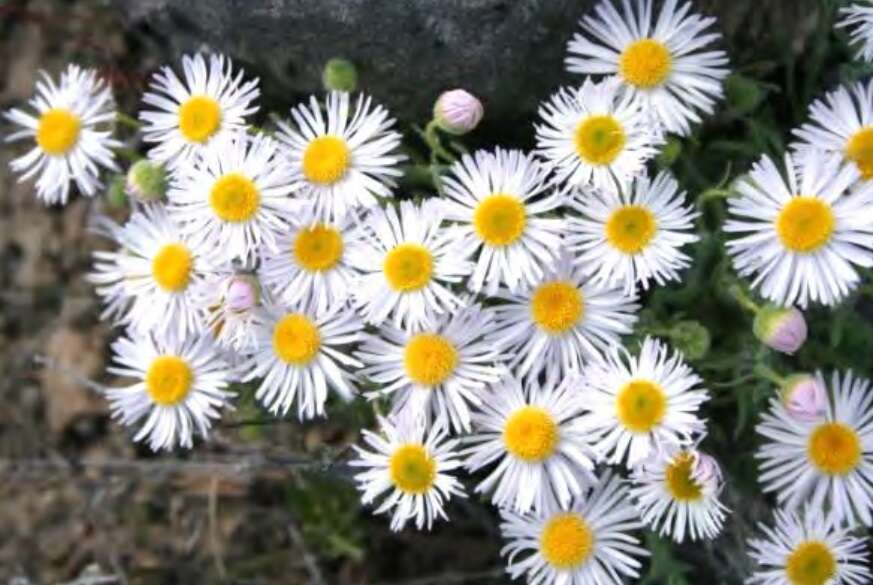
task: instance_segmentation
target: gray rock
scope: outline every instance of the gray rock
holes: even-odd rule
[[[321,67],[329,58],[343,56],[358,65],[361,88],[374,94],[405,121],[425,121],[437,93],[460,85],[481,97],[486,106],[485,135],[526,141],[537,102],[559,86],[576,80],[562,69],[565,47],[581,16],[594,4],[594,0],[195,0],[111,0],[120,8],[130,26],[164,48],[167,61],[175,60],[181,51],[194,51],[205,45],[233,56],[261,77],[266,103],[285,106],[320,88]],[[733,59],[752,60],[768,56],[767,44],[791,42],[801,48],[815,16],[816,0],[700,0],[697,9],[719,16]]]

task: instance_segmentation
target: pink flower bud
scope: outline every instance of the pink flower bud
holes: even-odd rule
[[[760,341],[773,349],[790,355],[796,352],[804,343],[807,337],[807,326],[803,314],[794,307],[784,308],[770,305],[761,309],[756,316],[753,328],[755,335]]]
[[[820,419],[826,412],[828,403],[827,392],[822,382],[814,376],[807,374],[795,374],[786,380],[781,390],[783,402],[790,415],[796,419],[805,422],[812,422]]]
[[[692,471],[692,475],[709,493],[717,493],[721,491],[723,484],[723,478],[721,468],[715,459],[709,455],[698,451],[694,451],[695,461]]]
[[[258,304],[260,295],[258,283],[253,277],[244,275],[234,275],[227,281],[224,299],[225,308],[231,312],[242,313],[250,310]]]
[[[441,94],[435,103],[433,114],[439,128],[451,134],[462,135],[472,131],[479,123],[484,113],[482,103],[473,95],[463,89],[454,89]]]

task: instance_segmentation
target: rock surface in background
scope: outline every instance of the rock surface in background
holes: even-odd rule
[[[435,96],[444,89],[462,85],[485,101],[488,135],[515,137],[513,122],[529,121],[538,101],[559,86],[575,79],[562,69],[566,43],[577,28],[578,19],[594,5],[594,0],[197,0],[112,0],[121,10],[127,22],[164,50],[168,62],[177,58],[180,51],[194,51],[205,45],[239,59],[262,77],[266,103],[285,106],[320,88],[321,68],[328,59],[342,55],[358,65],[362,89],[375,94],[406,122],[427,117]],[[815,14],[816,0],[703,0],[694,3],[697,9],[719,17],[733,60],[752,61],[774,56],[763,48],[768,41],[800,48]],[[520,130],[530,134],[526,122]],[[755,47],[747,39],[756,39]]]

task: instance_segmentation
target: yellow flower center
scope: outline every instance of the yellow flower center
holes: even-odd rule
[[[208,96],[198,95],[190,98],[179,106],[179,128],[182,135],[190,142],[205,143],[219,130],[222,118],[221,108],[216,100]]]
[[[596,115],[591,116],[580,122],[575,131],[575,145],[578,156],[591,165],[608,165],[614,161],[623,150],[626,143],[626,137],[623,127],[612,115]]]
[[[492,246],[505,246],[511,244],[521,237],[526,225],[526,213],[524,205],[520,199],[514,196],[500,193],[495,193],[481,200],[474,212],[473,222],[476,233],[486,243]]]
[[[627,383],[618,393],[616,404],[618,420],[625,428],[635,433],[646,433],[660,423],[665,414],[667,403],[666,395],[660,386],[648,380],[636,379]]]
[[[215,181],[210,194],[210,205],[217,216],[222,220],[228,222],[245,222],[254,216],[260,207],[260,193],[254,182],[240,173],[232,172],[224,175]]]
[[[303,314],[297,313],[291,313],[281,318],[276,324],[273,331],[273,348],[278,357],[287,363],[298,366],[304,366],[314,359],[318,353],[321,346],[321,335],[315,323]]]
[[[783,245],[788,249],[795,252],[804,253],[815,251],[828,243],[835,227],[836,219],[830,207],[826,202],[814,197],[799,196],[791,199],[784,207],[776,219],[776,230]]]
[[[693,477],[693,471],[694,459],[692,455],[686,452],[682,452],[676,456],[666,468],[665,477],[666,487],[675,500],[682,501],[698,501],[702,496],[702,487]]]
[[[530,305],[531,316],[535,323],[543,330],[550,334],[561,334],[567,331],[577,324],[584,314],[584,299],[580,290],[571,283],[564,281],[556,281],[542,284],[535,290],[531,298]]]
[[[852,135],[846,144],[844,154],[847,159],[855,163],[863,178],[866,180],[873,178],[873,126],[866,126]]]
[[[418,244],[404,243],[398,245],[387,253],[383,265],[383,272],[390,287],[397,292],[408,292],[422,289],[430,282],[433,270],[433,257],[429,250]]]
[[[458,361],[458,351],[449,340],[439,334],[418,334],[411,338],[406,345],[404,353],[404,365],[408,377],[419,384],[427,386],[436,386],[445,381],[454,371]]]
[[[543,556],[549,564],[558,569],[571,569],[579,566],[587,561],[593,552],[595,540],[592,530],[580,515],[573,513],[557,514],[546,523],[540,537],[540,549]]]
[[[668,77],[672,69],[672,57],[668,48],[662,42],[649,38],[645,38],[634,42],[627,46],[621,55],[619,62],[619,70],[622,77],[626,82],[639,88],[648,89],[661,85]]]
[[[396,488],[407,494],[415,495],[427,493],[434,484],[436,477],[436,461],[431,457],[423,446],[419,444],[405,444],[396,449],[390,458],[389,467],[391,479]]]
[[[854,470],[860,461],[862,452],[862,447],[860,439],[856,431],[844,424],[837,422],[828,422],[820,425],[811,433],[808,444],[808,454],[811,461],[818,470],[828,475],[845,475]]]
[[[516,457],[529,462],[537,462],[542,461],[550,457],[557,446],[559,438],[558,426],[553,418],[545,409],[535,406],[526,406],[519,409],[510,416],[505,425],[503,433],[503,439],[507,450]]]
[[[178,243],[171,243],[163,246],[152,259],[152,274],[153,278],[160,288],[170,292],[177,292],[186,288],[189,282],[193,262],[191,253],[185,245]]]
[[[647,207],[636,205],[625,205],[612,212],[605,225],[605,235],[610,244],[617,249],[628,254],[636,254],[645,248],[654,236],[657,230],[657,221],[654,215]]]
[[[69,110],[60,108],[54,108],[46,111],[40,116],[36,133],[36,142],[44,153],[51,155],[60,156],[70,151],[78,141],[81,125],[79,117]]]
[[[189,393],[193,380],[193,372],[186,362],[177,356],[164,355],[154,358],[147,371],[145,383],[148,394],[154,403],[164,406],[172,406],[182,401]]]
[[[811,540],[800,543],[790,554],[786,563],[786,574],[791,585],[824,585],[830,582],[837,572],[837,563],[834,555],[826,544],[819,541]]]
[[[293,252],[296,260],[301,267],[310,272],[317,272],[330,270],[341,260],[344,249],[342,234],[334,227],[320,224],[300,230],[295,240]]]
[[[332,184],[341,179],[347,171],[350,161],[350,150],[347,144],[341,137],[327,135],[311,140],[304,153],[302,165],[304,174],[308,181],[320,184]]]

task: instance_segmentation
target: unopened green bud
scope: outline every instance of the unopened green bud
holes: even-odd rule
[[[141,159],[131,166],[127,174],[126,186],[127,194],[142,202],[154,202],[163,199],[168,188],[166,172],[163,166],[147,159]]]
[[[682,153],[683,147],[681,140],[675,137],[671,136],[664,145],[657,157],[656,161],[660,168],[667,168],[673,165]]]
[[[325,90],[334,91],[351,92],[355,90],[357,86],[358,78],[357,71],[353,63],[345,59],[339,58],[333,58],[328,61],[323,69],[322,80]]]
[[[711,337],[707,328],[697,321],[688,320],[676,323],[670,330],[670,339],[673,345],[685,355],[690,360],[697,360],[702,358],[708,353],[711,342]]]

